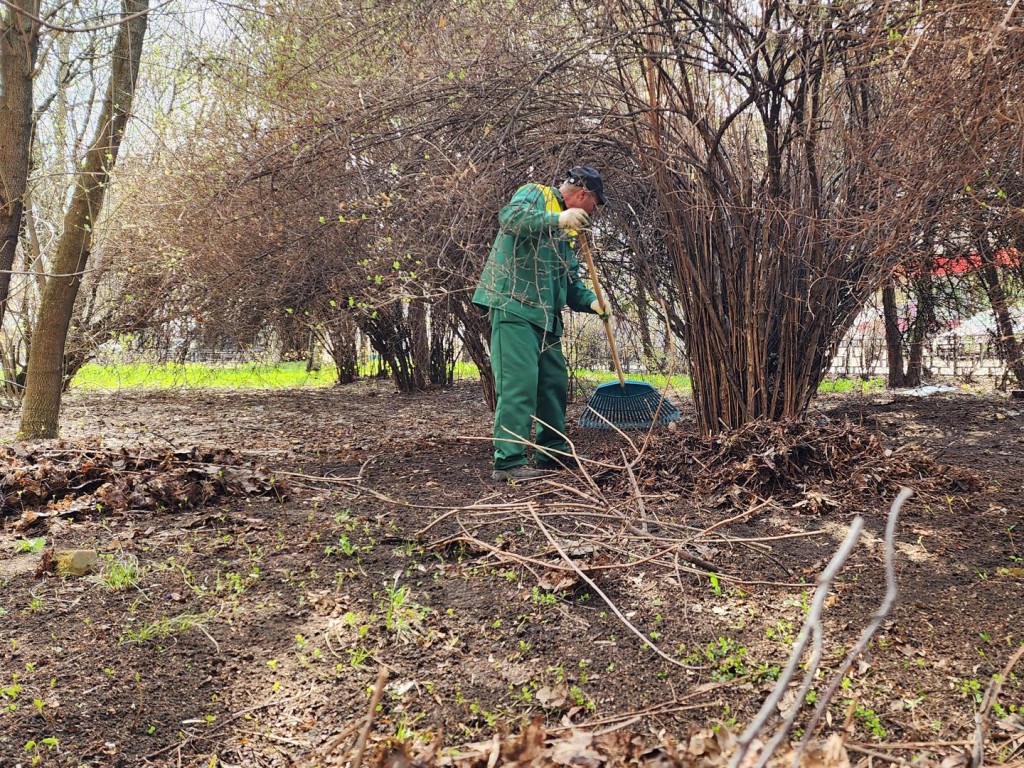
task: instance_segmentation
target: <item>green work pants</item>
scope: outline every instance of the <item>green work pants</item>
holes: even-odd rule
[[[548,461],[568,451],[568,445],[564,437],[568,376],[560,338],[525,320],[507,313],[491,311],[491,359],[495,380],[497,399],[494,422],[494,469],[505,470],[528,463],[525,441],[530,438],[533,415],[537,416],[536,441],[539,461]],[[552,449],[552,454],[545,454],[544,449]]]

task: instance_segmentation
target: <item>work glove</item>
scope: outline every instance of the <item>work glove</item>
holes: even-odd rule
[[[566,230],[571,230],[576,231],[590,227],[590,218],[584,209],[577,208],[569,208],[559,214],[558,221],[559,228]]]
[[[602,321],[607,322],[611,319],[611,308],[609,307],[602,308],[601,304],[595,299],[590,305],[590,307],[594,313],[598,315]]]

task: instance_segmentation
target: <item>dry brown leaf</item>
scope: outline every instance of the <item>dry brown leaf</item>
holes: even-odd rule
[[[565,704],[568,694],[568,686],[563,682],[550,687],[544,686],[538,689],[534,695],[539,704],[549,709],[556,709],[561,708]]]
[[[564,765],[582,766],[586,768],[595,768],[605,763],[605,758],[592,748],[593,734],[586,731],[573,731],[568,739],[559,740],[551,747],[551,758],[554,763]]]

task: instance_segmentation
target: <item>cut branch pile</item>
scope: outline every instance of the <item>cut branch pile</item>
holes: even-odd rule
[[[653,435],[633,470],[645,492],[695,494],[711,505],[745,508],[752,500],[771,499],[775,502],[816,513],[835,508],[860,509],[865,503],[893,497],[902,485],[913,487],[921,496],[940,495],[950,491],[977,490],[979,480],[969,472],[941,464],[912,445],[887,449],[877,434],[850,421],[812,423],[806,420],[779,422],[760,420],[711,438],[669,432]],[[612,472],[601,475],[599,482],[608,490],[627,490],[631,482],[624,473]]]
[[[248,464],[227,449],[202,449],[195,447],[167,452],[152,450],[129,453],[126,449],[80,448],[69,447],[49,448],[21,445],[0,449],[0,515],[21,514],[23,526],[40,518],[77,515],[92,512],[197,508],[218,498],[233,496],[272,496],[281,500],[286,490],[268,469]]]

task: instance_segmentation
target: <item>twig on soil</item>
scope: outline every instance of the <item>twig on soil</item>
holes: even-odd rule
[[[959,749],[967,746],[971,746],[973,741],[927,741],[905,742],[889,742],[878,744],[867,745],[856,742],[846,742],[845,745],[849,747],[854,746],[858,746],[863,748],[874,747],[883,747],[889,750],[935,749],[948,748],[954,748]]]
[[[855,646],[851,649],[842,663],[833,675],[832,681],[819,701],[817,706],[807,725],[805,734],[796,753],[796,761],[809,741],[811,735],[824,715],[827,706],[841,684],[843,677],[855,660],[867,647],[868,643],[894,605],[898,592],[895,574],[895,529],[903,504],[915,493],[911,488],[903,487],[891,507],[887,523],[885,537],[885,567],[887,590],[882,602],[872,621],[862,632]]]
[[[552,733],[567,730],[578,729],[582,727],[592,728],[638,717],[644,718],[674,712],[716,706],[720,705],[721,701],[716,700],[693,704],[684,703],[689,699],[725,687],[726,683],[719,684],[706,684],[699,687],[692,693],[641,709],[615,714],[592,720],[588,720],[583,724],[574,724],[558,726],[553,726],[547,730]]]
[[[271,706],[280,706],[286,703],[302,698],[297,695],[281,699],[271,699],[245,709],[234,712],[228,717],[222,720],[210,731],[204,736],[208,737],[213,733],[223,729],[240,718]],[[170,744],[149,754],[144,755],[140,759],[144,761],[150,760],[172,750],[178,749],[180,761],[180,751],[182,746],[198,738],[198,734],[190,733],[184,740]]]
[[[814,680],[820,664],[823,647],[823,635],[822,614],[829,591],[839,571],[852,552],[859,538],[864,525],[863,517],[858,516],[853,521],[845,539],[817,580],[817,586],[808,615],[796,640],[788,663],[756,717],[738,739],[738,749],[730,761],[730,768],[737,768],[744,760],[754,741],[763,730],[785,693],[798,668],[809,641],[813,636],[813,651],[811,659],[806,663],[804,679],[795,695],[795,702],[803,701]],[[844,661],[825,695],[820,697],[819,704],[794,755],[794,766],[799,765],[799,760],[821,716],[838,687],[838,681],[861,652],[891,608],[896,596],[894,565],[894,549],[895,526],[902,504],[913,494],[909,488],[903,488],[892,505],[886,531],[886,573],[888,589],[880,609]],[[799,711],[799,706],[793,706],[774,736],[761,752],[755,764],[756,768],[763,768],[789,732]]]
[[[1017,754],[1024,745],[1024,734],[1019,734],[1019,735],[1008,738],[1003,744],[1001,748],[1001,754],[1005,755],[1005,761],[1017,756]]]
[[[599,588],[595,582],[586,575],[564,551],[538,516],[532,503],[528,505],[528,509],[538,527],[544,535],[576,573],[609,607],[622,623],[646,645],[667,662],[684,669],[691,668],[665,653],[631,623],[626,618],[611,599]]]
[[[555,733],[566,730],[593,729],[597,725],[607,723],[614,723],[603,728],[593,730],[592,732],[595,737],[623,729],[642,721],[645,717],[649,717],[705,709],[722,705],[721,699],[698,704],[680,705],[675,702],[671,704],[624,714],[595,721],[586,721],[566,726],[547,728],[547,733]],[[615,722],[622,717],[622,722]]]
[[[263,732],[252,730],[240,730],[236,732],[258,738],[262,738],[300,748],[306,750],[310,749],[310,744],[304,741],[300,741],[293,739],[281,736],[268,732]]]
[[[584,461],[593,466],[613,470],[621,470],[622,468],[617,465],[607,462],[588,458]],[[457,435],[454,439],[459,440],[493,442],[496,438],[471,435]],[[506,438],[497,438],[501,442],[508,442],[529,447],[537,448],[534,443],[520,439]],[[567,452],[557,452],[568,457],[574,455]]]
[[[728,524],[749,518],[755,514],[766,506],[774,504],[773,500],[771,498],[762,500],[749,509],[734,516],[720,521],[701,531],[698,536],[706,535],[715,530]]]
[[[624,449],[621,453],[626,471],[636,500],[641,522],[641,529],[644,534],[648,534],[647,519],[647,513],[642,494],[631,465],[626,458]]]
[[[987,718],[998,697],[1004,682],[1024,653],[1024,646],[1020,646],[1011,657],[1000,673],[992,678],[981,706],[975,716],[976,727],[973,748],[969,768],[981,768],[984,761],[984,742],[987,730]]]
[[[625,718],[624,722],[593,731],[595,736],[623,728],[645,718],[723,706],[721,698],[696,704],[681,704],[677,699],[669,703],[633,712],[572,725],[548,728],[548,733],[555,733],[560,731],[584,728],[594,728],[595,726],[613,723],[620,719]]]
[[[726,539],[725,541],[751,550],[768,560],[781,570],[787,577],[792,577],[793,571],[780,560],[771,554],[771,548],[763,549],[756,544],[747,542],[733,541]]]
[[[544,568],[557,568],[558,566],[542,561],[502,551],[495,547],[480,540],[474,538],[466,529],[460,519],[459,525],[464,534],[463,538],[466,540],[481,546],[485,549],[501,558],[516,561],[530,572],[538,582],[540,579],[539,574],[531,566],[531,564]]]
[[[851,751],[864,755],[870,758],[882,760],[899,765],[908,766],[913,766],[914,764],[903,758],[856,745],[847,743],[843,745]]]
[[[656,537],[644,530],[635,526],[623,515],[615,511],[613,506],[605,502],[601,505],[610,512],[613,518],[618,520],[632,533],[640,538],[649,539],[656,539],[659,541],[664,541],[663,537]],[[713,572],[717,574],[721,573],[719,567],[708,561],[686,552],[678,552],[679,556],[688,562],[709,572]],[[530,509],[531,514],[537,516],[536,509]],[[527,502],[528,509],[533,502]]]
[[[356,745],[356,753],[351,768],[360,768],[367,740],[372,727],[376,710],[382,696],[389,673],[387,667],[381,665],[377,678],[363,727]]]
[[[859,515],[853,521],[845,540],[817,579],[817,586],[807,617],[795,642],[787,665],[776,682],[771,694],[765,701],[755,718],[738,739],[738,749],[730,761],[730,768],[737,768],[744,760],[754,741],[766,726],[788,688],[800,665],[801,659],[812,637],[814,641],[814,649],[811,661],[807,663],[803,682],[795,697],[795,701],[802,701],[817,670],[822,648],[822,633],[821,616],[827,596],[836,575],[850,555],[860,536],[865,521]],[[799,708],[794,706],[773,738],[763,749],[755,765],[759,768],[763,768],[791,727]]]
[[[329,483],[350,484],[354,482],[358,482],[360,478],[358,476],[352,477],[318,476],[280,470],[276,470],[275,474],[287,477],[291,477],[309,480]]]
[[[832,535],[829,530],[820,529],[808,531],[770,536],[747,538],[725,537],[721,540],[732,543],[758,543],[771,541],[811,537],[825,535]]]
[[[392,505],[401,507],[427,509],[447,509],[450,507],[446,507],[427,505],[417,505],[401,500],[394,499],[371,488],[363,486],[357,482],[345,481],[347,485],[354,488],[359,491],[368,493],[378,499]]]
[[[546,553],[538,553],[534,556],[521,555],[501,549],[473,535],[469,531],[461,520],[457,520],[463,535],[448,538],[431,544],[431,548],[458,542],[470,544],[494,555],[499,561],[519,563],[524,566],[530,564],[556,571],[572,572],[577,569],[539,558]],[[685,542],[659,539],[648,535],[644,540],[655,540],[669,545],[651,554],[623,563],[594,564],[587,569],[591,571],[612,571],[626,569],[657,560],[661,557],[671,554],[688,561],[697,560],[703,570],[693,572],[701,573],[713,570],[714,566],[679,550]],[[636,558],[635,552],[626,552],[614,547],[606,545],[604,549]],[[735,577],[719,574],[724,579],[745,583]],[[583,541],[594,541],[600,544],[600,539],[585,537]],[[533,511],[538,518],[543,516]],[[528,509],[533,503],[528,503]]]
[[[633,568],[639,565],[654,561],[663,556],[671,554],[681,558],[686,559],[686,554],[678,551],[679,544],[675,544],[643,557],[636,557],[635,553],[629,552],[625,552],[616,548],[606,547],[609,550],[629,555],[637,558],[624,563],[596,564],[589,567],[589,571],[612,571]],[[702,575],[706,571],[693,571]]]
[[[588,494],[582,489],[559,482],[553,479],[548,479],[544,481],[549,487],[566,492],[582,499],[592,506],[597,508],[608,509],[612,506],[602,496],[595,497]]]
[[[321,746],[312,752],[308,754],[305,761],[299,764],[296,768],[309,768],[317,764],[321,758],[330,755],[363,724],[364,718],[359,718],[351,723],[343,730],[333,736]]]
[[[219,644],[216,640],[204,626],[200,622],[193,625],[200,630],[211,642],[214,645],[217,655],[221,655],[221,650]]]
[[[564,433],[552,427],[545,422],[535,417],[534,418],[538,423],[543,425],[563,438],[569,446],[570,450],[568,454],[560,451],[556,452],[575,462],[577,474],[581,476],[589,487],[603,500],[603,496],[599,487],[585,466],[590,460],[583,460],[579,455],[576,449],[575,443]],[[533,445],[534,450],[538,450],[539,446]]]
[[[511,503],[485,505],[479,503],[459,508],[448,507],[443,514],[412,535],[412,540],[421,542],[425,533],[445,521],[454,521],[461,534],[429,543],[430,548],[448,546],[456,542],[465,542],[503,561],[512,561],[524,566],[567,571],[572,569],[546,559],[544,553],[519,554],[489,543],[476,535],[471,528],[488,522],[504,523],[509,512],[516,516],[554,517],[559,522],[575,520],[577,528],[574,537],[581,537],[580,528],[590,528],[592,533],[582,535],[583,539],[608,552],[626,556],[630,562],[602,563],[588,568],[588,572],[600,570],[611,571],[630,568],[644,562],[655,562],[672,569],[674,559],[680,559],[706,572],[714,572],[727,581],[746,583],[742,578],[726,573],[716,564],[685,551],[693,539],[656,536],[637,527],[623,513],[576,488],[549,482],[550,487],[581,495],[589,504],[550,502],[544,498],[550,491]],[[628,549],[628,542],[637,540],[656,544],[657,551],[637,561],[635,550]],[[616,521],[622,528],[617,531],[609,531],[606,526],[592,525],[589,520]],[[543,502],[549,511],[540,512],[535,509],[527,515],[527,508],[536,502]],[[686,527],[665,522],[664,528],[683,532]],[[461,519],[463,512],[476,512],[472,522]],[[728,537],[717,535],[717,541],[730,541]],[[611,541],[619,543],[622,547],[612,546]]]

